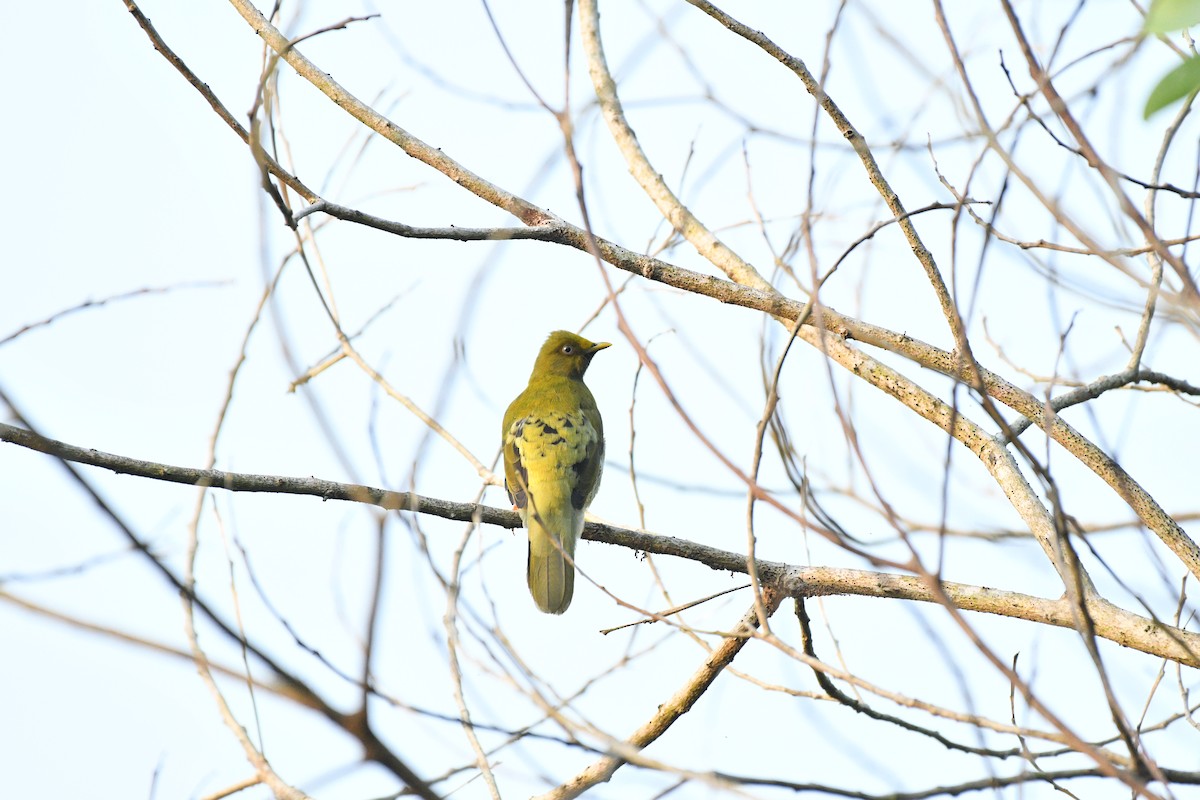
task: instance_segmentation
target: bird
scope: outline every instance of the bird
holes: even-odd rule
[[[602,419],[593,395],[582,379],[595,354],[611,345],[606,342],[595,343],[573,333],[561,330],[550,333],[537,355],[527,387],[510,403],[503,417],[503,454],[506,491],[528,532],[527,583],[536,605],[542,612],[558,615],[566,611],[573,597],[575,546],[583,531],[585,511],[597,493],[603,466],[605,446]]]

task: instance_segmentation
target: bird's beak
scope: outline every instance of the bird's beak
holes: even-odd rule
[[[607,348],[611,346],[611,343],[605,342],[601,342],[599,343],[593,343],[589,351],[588,350],[589,354],[594,354],[599,351]]]

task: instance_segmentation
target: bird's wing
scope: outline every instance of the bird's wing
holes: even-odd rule
[[[592,501],[598,489],[605,455],[605,444],[602,432],[591,422],[591,416],[585,412],[582,416],[586,433],[585,441],[577,454],[578,458],[572,465],[572,469],[575,474],[575,484],[572,491],[572,506],[582,513]]]
[[[527,488],[529,479],[528,473],[523,464],[523,451],[527,448],[524,432],[525,425],[533,418],[527,416],[514,419],[505,431],[503,447],[503,456],[505,471],[505,487],[511,502],[524,516],[528,500]]]

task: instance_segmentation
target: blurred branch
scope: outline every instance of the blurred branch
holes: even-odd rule
[[[39,321],[26,324],[9,334],[0,338],[0,346],[8,344],[29,331],[52,324],[62,318],[85,310],[102,307],[110,303],[122,301],[143,295],[167,293],[181,289],[222,287],[228,285],[229,281],[198,281],[196,282],[184,282],[158,287],[146,287],[123,293],[111,295],[97,300],[88,300],[71,307],[58,311]]]
[[[154,641],[122,630],[90,622],[35,602],[29,599],[0,589],[0,600],[30,612],[69,626],[132,645],[157,653],[193,662],[192,653],[161,642]],[[313,710],[320,710],[320,706],[313,703],[311,697],[303,692],[295,691],[293,685],[285,682],[264,681],[252,678],[256,688],[290,700]],[[244,682],[247,678],[246,672],[209,661],[208,666],[212,671],[229,678]]]
[[[246,0],[230,0],[266,43],[300,74],[359,121],[483,199],[510,212],[527,225],[542,230],[544,241],[554,241],[587,252],[597,249],[601,258],[621,269],[682,289],[794,321],[802,312],[802,305],[769,289],[754,288],[673,266],[602,240],[474,174],[442,152],[408,133],[354,97],[306,58]],[[1046,413],[1045,404],[980,366],[971,359],[954,317],[951,321],[961,352],[948,352],[892,331],[863,323],[822,307],[819,332],[807,326],[801,338],[829,353],[831,339],[825,328],[884,348],[972,385],[1031,419],[1108,483],[1199,579],[1200,548],[1130,475],[1106,454],[1053,413]],[[742,36],[759,45],[798,74],[858,152],[874,182],[878,170],[866,144],[815,81],[802,62],[711,5],[699,0],[693,3]],[[903,226],[919,258],[923,248],[901,206],[885,182],[876,184]],[[884,384],[867,378],[918,412],[917,403],[928,405],[932,396],[901,376],[906,392],[889,391]],[[1019,511],[1038,503],[1027,485],[1015,496],[1016,484],[1004,488]],[[837,360],[843,365],[874,362],[848,349]],[[177,59],[155,35],[150,36],[161,53]],[[188,70],[183,72],[195,86],[208,90]],[[1055,547],[1048,537],[1039,537],[1048,553]],[[301,194],[314,203],[320,198],[305,188]]]
[[[1158,256],[1175,270],[1183,285],[1185,297],[1194,305],[1200,300],[1200,291],[1186,264],[1163,243],[1153,227],[1124,192],[1121,183],[1121,175],[1102,159],[1064,99],[1058,92],[1049,74],[1045,71],[1035,55],[1018,17],[1009,0],[1001,2],[1026,61],[1030,76],[1055,113],[1071,134],[1088,164],[1098,172],[1110,188],[1122,211],[1141,231]]]
[[[1174,552],[1193,575],[1200,578],[1200,548],[1178,524],[1128,472],[1096,445],[1063,420],[1047,403],[1022,390],[998,374],[979,365],[977,369],[987,395],[1023,415],[1105,481],[1137,514],[1142,521]],[[830,326],[850,337],[902,355],[921,365],[958,380],[967,381],[968,377],[960,360],[954,353],[940,349],[912,337],[826,311]],[[997,439],[1002,441],[1010,437],[1003,432]],[[1102,378],[1098,394],[1104,390]],[[1139,376],[1129,380],[1142,380]]]
[[[535,796],[534,800],[572,800],[600,783],[607,782],[624,763],[630,754],[640,751],[658,739],[680,718],[688,712],[713,683],[724,668],[728,666],[751,638],[759,623],[759,608],[757,602],[743,616],[738,626],[704,662],[691,678],[666,701],[658,706],[655,714],[624,741],[612,747],[613,753],[588,766],[574,777],[551,791]],[[762,604],[767,616],[773,614],[783,599],[782,595],[771,589],[764,589]]]
[[[705,0],[686,0],[736,35],[754,44],[792,71],[833,123],[839,133],[851,146],[861,162],[867,177],[895,218],[914,256],[924,271],[955,341],[960,361],[969,368],[975,366],[963,320],[930,251],[923,242],[898,194],[889,183],[866,140],[809,70],[803,60],[786,51],[760,31],[751,28]]]
[[[292,42],[267,20],[249,0],[230,0],[231,4],[261,38],[302,77],[311,83],[331,100],[361,123],[401,148],[409,155],[436,169],[489,202],[510,212],[528,226],[542,224],[550,218],[546,212],[525,200],[470,171],[438,149],[427,144],[389,120],[353,95],[310,61],[295,48]],[[305,198],[314,201],[314,194]]]
[[[845,790],[816,784],[738,776],[726,773],[716,773],[716,777],[745,786],[759,786],[781,788],[797,792],[815,792],[855,800],[925,800],[942,796],[957,797],[968,793],[1036,783],[1046,783],[1061,792],[1066,791],[1054,782],[1074,779],[1104,777],[1105,773],[1097,768],[1082,768],[1051,771],[1025,771],[1008,776],[992,775],[982,779],[912,791],[881,794]],[[1163,773],[1172,782],[1182,784],[1200,784],[1200,772],[1164,768]]]
[[[270,670],[277,679],[305,698],[301,702],[315,710],[359,741],[364,750],[365,757],[383,766],[403,782],[418,796],[428,800],[437,800],[437,795],[406,762],[384,744],[359,715],[341,713],[296,675],[261,649],[244,639],[233,626],[196,594],[165,564],[151,552],[149,547],[69,462],[92,464],[91,457],[98,456],[110,462],[107,466],[118,473],[115,463],[135,464],[144,471],[172,474],[172,468],[77,448],[47,439],[32,431],[0,423],[0,441],[29,442],[33,449],[53,455],[102,512],[149,561],[162,577],[189,602],[194,604],[222,633],[245,648]],[[0,402],[7,404],[14,416],[24,423],[24,418],[4,392],[0,390]],[[203,486],[204,482],[188,481],[176,476],[175,482]],[[131,471],[149,478],[155,475]],[[192,470],[192,472],[217,472],[213,470]],[[65,453],[73,453],[80,458],[72,458]]]
[[[277,800],[314,800],[308,794],[286,782],[274,769],[265,755],[261,743],[255,744],[246,728],[238,719],[210,670],[207,656],[200,645],[195,625],[194,579],[189,565],[186,581],[189,591],[183,595],[186,622],[185,631],[197,670],[203,683],[207,686],[217,705],[220,716],[241,746],[259,781],[269,787]],[[253,682],[247,669],[247,682],[253,699]],[[245,642],[244,631],[240,630],[241,640]]]
[[[218,115],[245,143],[250,144],[250,133],[237,120],[206,83],[195,74],[187,65],[164,41],[134,0],[124,0],[127,9],[150,39],[154,47],[204,98]],[[318,196],[302,182],[268,155],[264,154],[266,168],[300,195],[311,202]]]
[[[598,100],[614,141],[624,157],[634,178],[654,203],[662,215],[697,251],[737,283],[771,291],[771,286],[755,268],[722,242],[692,214],[667,185],[661,174],[648,160],[626,118],[617,93],[617,88],[606,62],[599,31],[599,12],[595,0],[579,0],[581,32],[589,70]]]

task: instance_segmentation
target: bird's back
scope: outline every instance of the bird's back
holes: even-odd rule
[[[598,487],[604,452],[602,425],[594,399],[582,380],[557,376],[533,381],[513,402],[504,416],[504,457],[506,486],[529,531],[528,586],[539,608],[546,613],[562,613],[569,606],[573,594],[575,545],[582,533],[585,511]]]

